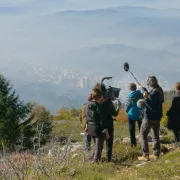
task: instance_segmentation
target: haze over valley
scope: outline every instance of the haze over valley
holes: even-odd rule
[[[124,100],[127,93],[125,84],[133,80],[129,74],[124,72],[122,67],[124,62],[129,62],[132,70],[144,85],[148,75],[157,75],[163,88],[168,89],[178,80],[180,72],[180,9],[180,2],[172,0],[170,4],[167,0],[138,1],[132,0],[127,2],[120,0],[88,1],[76,0],[72,1],[68,0],[56,1],[58,0],[18,0],[10,1],[0,0],[0,22],[1,26],[0,31],[0,70],[13,84],[22,99],[26,101],[33,100],[48,107],[54,114],[62,105],[70,107],[79,107],[90,91],[93,84],[100,80],[104,76],[114,76],[112,84],[122,88],[121,99]]]

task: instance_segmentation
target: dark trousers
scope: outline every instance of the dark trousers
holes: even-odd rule
[[[136,147],[137,143],[135,133],[136,126],[136,122],[137,122],[139,131],[140,131],[140,126],[141,128],[142,121],[138,120],[140,121],[137,121],[129,119],[129,129],[130,135],[131,145],[135,145]]]
[[[94,161],[97,162],[99,162],[101,160],[101,156],[103,148],[104,140],[104,135],[99,136],[101,137],[94,137],[92,136],[94,143],[94,149],[93,156],[92,156]]]
[[[175,139],[175,142],[178,143],[180,142],[180,129],[175,129],[177,130],[173,130],[174,135]]]
[[[85,133],[84,138],[84,150],[86,151],[90,151],[91,143],[91,137],[88,133],[87,136]]]
[[[141,142],[141,146],[143,154],[143,156],[149,156],[149,150],[148,141],[147,137],[151,129],[152,129],[152,133],[153,147],[153,154],[157,156],[161,155],[160,154],[160,140],[159,136],[160,126],[160,121],[158,120],[152,120],[154,121],[147,120],[143,120],[140,131]]]
[[[110,137],[107,141],[106,139],[106,161],[109,162],[111,161],[112,157],[113,142],[114,138],[114,131],[113,131],[109,133]]]

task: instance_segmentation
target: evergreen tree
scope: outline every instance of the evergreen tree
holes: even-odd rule
[[[19,96],[18,97],[13,89],[13,87],[7,79],[2,75],[0,75],[0,148],[5,147],[9,147],[7,148],[13,149],[16,144],[18,141],[21,135],[22,129],[22,123],[24,123],[27,121],[29,121],[28,116],[31,110],[31,108],[30,104],[26,104],[22,101],[20,101]]]

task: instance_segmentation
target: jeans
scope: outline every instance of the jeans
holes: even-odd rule
[[[92,139],[90,135],[88,134],[87,136],[85,133],[84,138],[84,150],[86,151],[90,151],[91,143],[91,139]]]
[[[153,154],[157,156],[161,155],[160,154],[160,140],[159,136],[160,126],[160,121],[158,120],[144,120],[143,118],[143,120],[140,131],[141,143],[142,153],[143,151],[143,156],[149,156],[149,150],[148,141],[147,137],[151,129],[152,129],[152,133],[153,147]]]
[[[114,131],[113,131],[109,133],[110,137],[107,141],[106,139],[106,161],[109,162],[111,161],[112,157],[113,142],[114,138]]]
[[[140,121],[137,121],[129,119],[129,129],[130,135],[131,145],[135,145],[136,147],[137,143],[135,133],[136,126],[136,122],[137,122],[139,131],[140,131],[140,126],[141,128],[142,121],[138,120]]]

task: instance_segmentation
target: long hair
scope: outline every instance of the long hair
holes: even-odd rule
[[[160,85],[158,85],[158,81],[156,77],[154,76],[149,76],[147,81],[147,85],[154,88],[156,88]]]
[[[180,82],[177,82],[175,85],[176,90],[180,91]]]
[[[95,89],[92,94],[92,98],[96,101],[100,98],[103,96],[101,95],[103,95],[101,90],[97,89]]]

